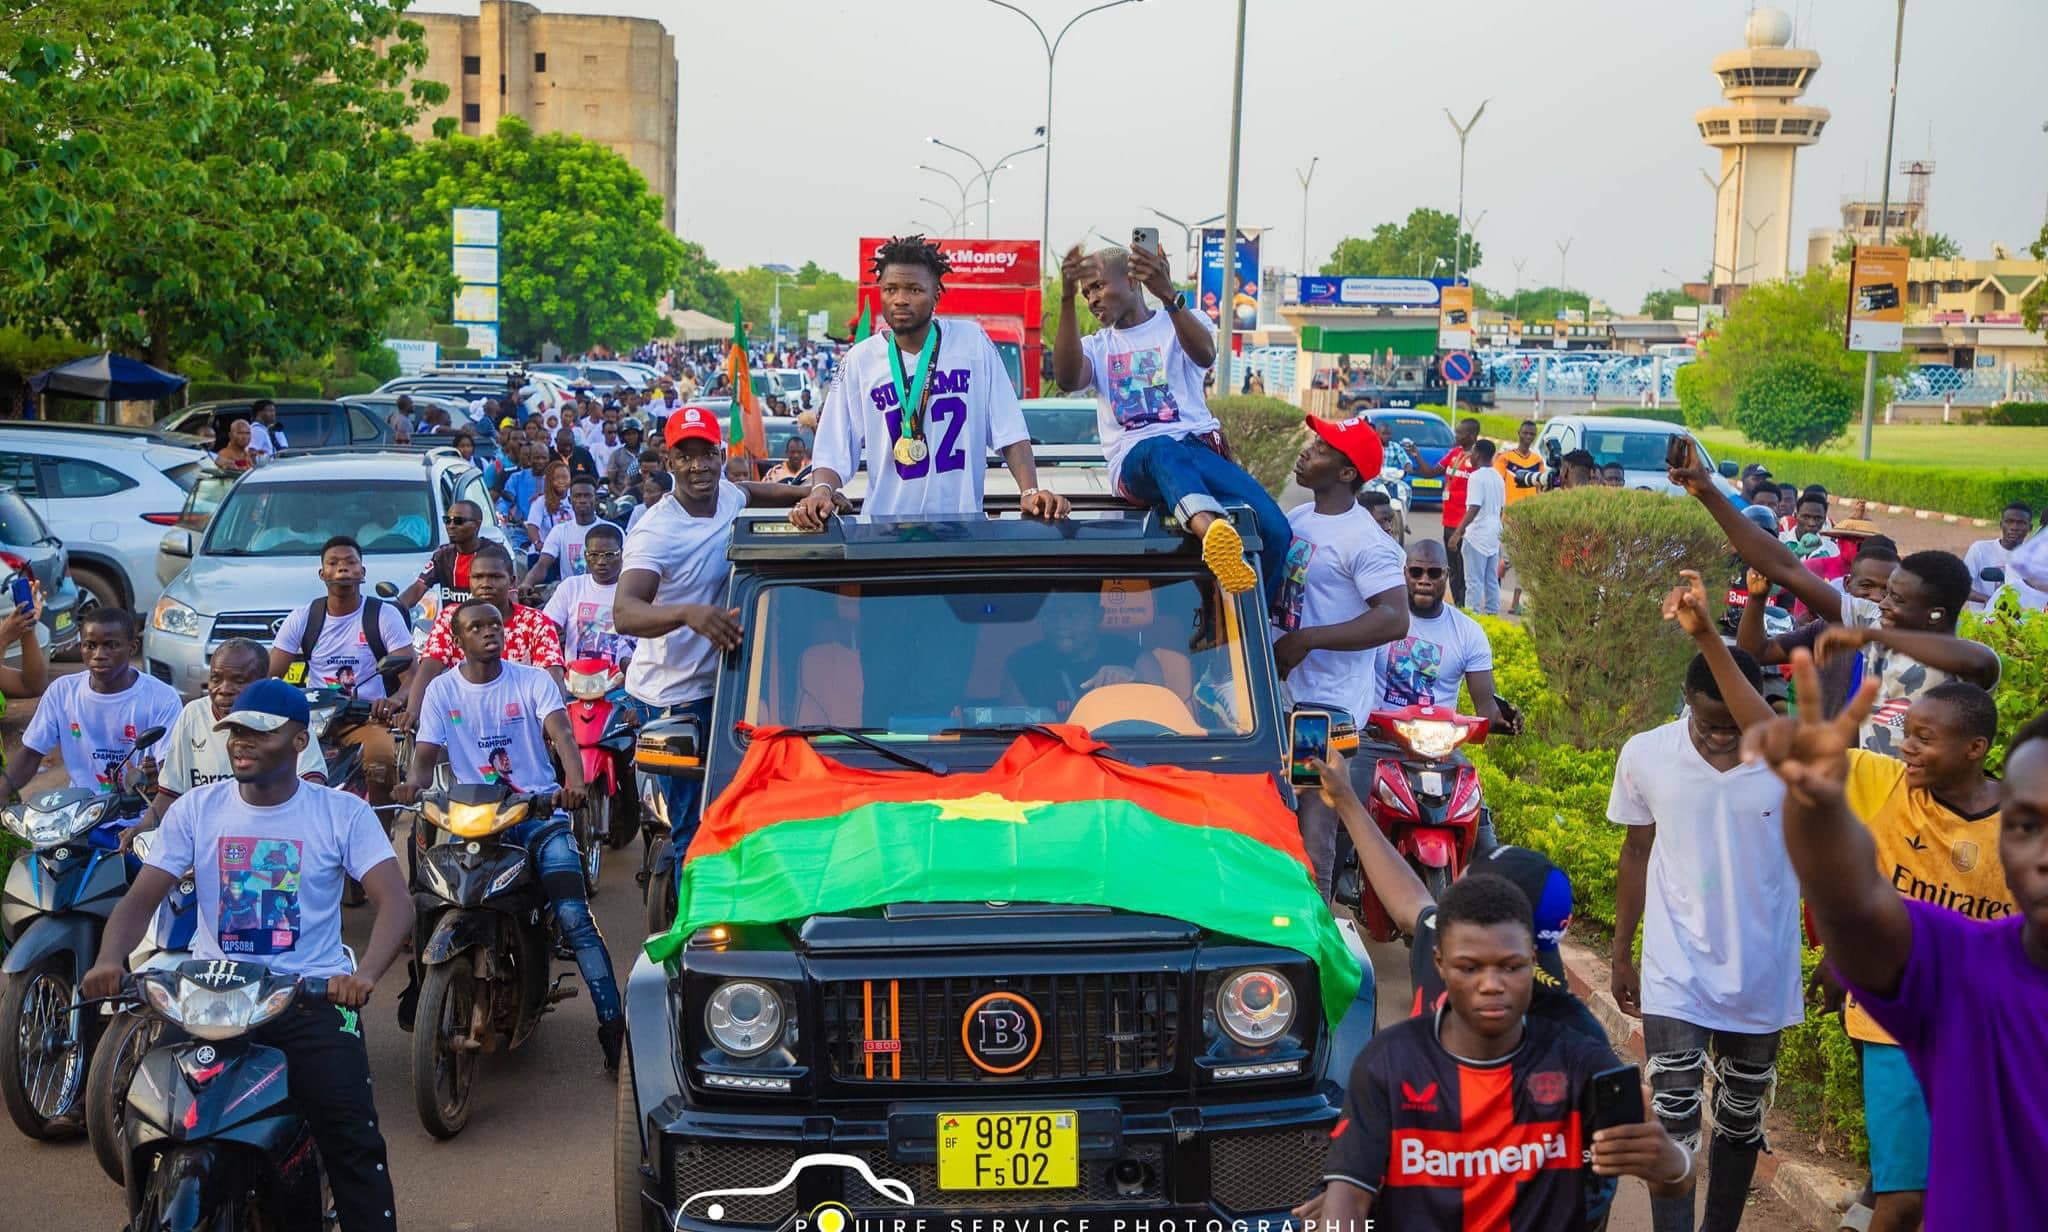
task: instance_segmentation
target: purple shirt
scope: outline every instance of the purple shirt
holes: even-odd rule
[[[2041,1168],[2048,1151],[2048,972],[2030,962],[2022,947],[2022,917],[2014,913],[1986,923],[1910,898],[1904,900],[1912,924],[1912,946],[1895,998],[1883,998],[1861,988],[1851,989],[1871,1016],[1899,1041],[1920,1081],[1930,1115],[1932,1143],[1924,1225],[1928,1232],[1972,1232],[2042,1226]]]

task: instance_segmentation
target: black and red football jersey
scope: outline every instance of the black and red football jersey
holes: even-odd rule
[[[1378,1226],[1492,1232],[1576,1232],[1587,1223],[1587,1186],[1592,1177],[1583,1160],[1588,1138],[1581,1119],[1593,1075],[1620,1064],[1609,1047],[1534,1016],[1525,1018],[1523,1041],[1513,1054],[1496,1061],[1478,1062],[1454,1056],[1439,1041],[1439,1013],[1407,1020],[1382,1030],[1360,1055],[1352,1073],[1345,1105],[1326,1165],[1326,1181],[1344,1181],[1376,1194],[1372,1214]]]

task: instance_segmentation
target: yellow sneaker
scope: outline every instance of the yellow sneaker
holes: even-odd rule
[[[1257,582],[1256,572],[1245,559],[1243,542],[1239,534],[1226,518],[1219,516],[1212,520],[1202,538],[1202,556],[1205,563],[1213,572],[1226,593],[1236,594],[1251,589]]]

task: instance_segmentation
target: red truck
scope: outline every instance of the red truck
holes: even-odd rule
[[[994,341],[1020,397],[1039,397],[1042,359],[1041,325],[1043,320],[1040,243],[1034,240],[941,239],[936,241],[952,266],[938,310],[940,317],[961,317],[977,321]],[[864,306],[878,322],[881,316],[872,258],[886,240],[880,237],[861,238],[858,267],[861,280],[855,317]]]

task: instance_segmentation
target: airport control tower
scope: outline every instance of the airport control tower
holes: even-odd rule
[[[1702,140],[1722,153],[1716,193],[1713,283],[1717,302],[1727,299],[1721,288],[1785,277],[1789,273],[1796,158],[1799,148],[1816,142],[1830,116],[1829,110],[1798,103],[1821,63],[1816,51],[1791,46],[1793,22],[1782,10],[1761,6],[1747,18],[1745,48],[1720,55],[1712,63],[1727,102],[1697,111],[1694,117]]]

